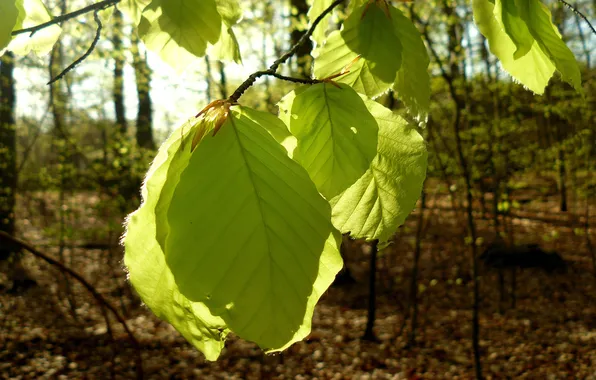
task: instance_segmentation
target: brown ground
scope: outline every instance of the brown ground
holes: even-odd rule
[[[464,216],[448,210],[451,204],[445,196],[429,194],[432,210],[427,212],[420,266],[420,313],[416,347],[404,348],[411,329],[404,319],[408,305],[408,290],[412,267],[417,215],[412,215],[396,236],[395,244],[380,258],[378,312],[375,330],[379,343],[360,340],[366,321],[367,287],[367,256],[359,251],[349,254],[349,265],[358,281],[355,285],[331,288],[316,308],[311,336],[279,355],[266,356],[253,344],[234,338],[230,339],[220,360],[208,363],[167,324],[160,321],[143,307],[127,286],[118,248],[110,250],[76,248],[80,243],[102,241],[118,234],[117,223],[107,228],[100,198],[87,194],[68,199],[65,215],[67,243],[64,262],[83,276],[123,314],[140,343],[146,379],[465,379],[472,378],[470,306],[472,285],[469,274],[469,248],[463,245]],[[482,301],[480,321],[484,371],[487,378],[570,379],[596,379],[596,282],[591,270],[591,260],[579,219],[557,212],[557,198],[552,197],[524,204],[522,214],[528,218],[510,220],[509,226],[518,242],[536,242],[548,249],[557,249],[570,264],[569,274],[549,275],[539,270],[525,270],[518,275],[517,308],[497,314],[496,275],[484,269],[481,284]],[[117,323],[111,323],[115,342],[111,340],[99,308],[81,286],[70,280],[68,293],[65,279],[58,271],[27,254],[23,264],[37,285],[13,294],[0,290],[0,379],[109,379],[112,373],[119,379],[135,378],[134,362],[137,351]],[[20,236],[58,259],[55,197],[34,193],[20,200]],[[488,242],[493,236],[489,223],[477,213],[480,235]],[[74,319],[67,293],[72,294]],[[582,202],[574,204],[583,215]],[[8,285],[7,280],[0,277],[0,284]]]

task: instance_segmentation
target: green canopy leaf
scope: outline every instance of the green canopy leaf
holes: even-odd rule
[[[390,12],[394,26],[395,33],[401,44],[402,48],[402,62],[397,74],[393,89],[406,106],[411,114],[419,121],[426,121],[430,107],[430,98],[431,92],[429,71],[428,73],[429,57],[421,35],[415,25],[396,8],[390,7]]]
[[[216,44],[221,36],[222,18],[218,12],[216,0],[154,0],[143,10],[138,29],[139,35],[149,49],[159,54],[162,59],[179,72],[183,71],[195,58],[205,55],[208,44]]]
[[[426,176],[427,152],[425,143],[421,135],[400,116],[376,102],[366,98],[364,102],[379,124],[378,152],[367,172],[344,192],[331,200],[333,224],[343,233],[350,233],[353,238],[377,239],[381,242],[387,241],[395,232],[414,208],[422,190],[423,182]]]
[[[556,27],[552,22],[552,17],[548,8],[538,0],[495,0],[495,4],[489,0],[473,0],[473,8],[475,21],[482,34],[488,39],[490,49],[499,59],[505,69],[517,80],[534,92],[542,94],[556,68],[561,74],[562,79],[572,85],[578,92],[582,93],[580,70],[573,54],[563,41]]]
[[[307,14],[309,21],[309,23],[311,26],[315,19],[320,15],[332,4],[333,0],[313,0],[310,8]],[[311,38],[316,44],[316,46],[321,46],[326,38],[326,33],[328,29],[329,23],[330,15],[327,15],[321,20],[311,36]]]
[[[39,56],[49,53],[54,45],[60,37],[61,29],[58,25],[52,25],[39,31],[32,35],[28,33],[21,34],[14,36],[7,49],[19,55],[26,55],[32,51]],[[19,12],[19,16],[14,29],[22,29],[42,24],[49,21],[53,18],[49,11],[41,0],[17,0],[15,3]]]
[[[186,163],[172,164],[181,165],[167,174],[175,186],[167,210],[166,218],[157,222],[166,224],[157,240],[164,242],[165,259],[182,294],[190,300],[204,303],[214,315],[221,317],[233,332],[270,350],[281,350],[309,334],[314,306],[323,292],[328,288],[342,264],[338,250],[339,234],[332,226],[330,205],[320,195],[304,169],[291,159],[265,128],[254,121],[268,119],[247,108],[233,106],[227,120],[215,136],[207,135],[188,158],[188,152],[180,156]],[[182,149],[190,151],[190,145]]]
[[[12,38],[11,33],[14,27],[17,22],[17,17],[20,16],[14,1],[10,0],[0,0],[0,51],[4,49],[8,45]]]
[[[328,199],[342,192],[365,173],[376,153],[378,128],[377,123],[368,110],[359,95],[347,85],[341,84],[339,88],[329,83],[320,83],[301,89],[290,102],[284,105],[291,112],[291,116],[286,119],[290,130],[297,140],[297,145],[293,152],[293,158],[305,168],[320,192]]]
[[[572,85],[577,92],[583,93],[581,82],[581,73],[576,60],[573,54],[562,39],[560,34],[552,21],[552,16],[550,10],[538,0],[518,0],[521,17],[525,20],[530,32],[542,50],[550,59],[554,64],[561,75],[563,80]]]
[[[339,77],[337,81],[350,85],[358,92],[371,97],[376,97],[389,89],[395,80],[397,72],[401,65],[402,55],[402,46],[395,33],[393,22],[375,2],[358,8],[346,19],[341,31],[335,31],[330,34],[325,43],[315,54],[314,74],[319,80],[339,73],[347,66],[351,65],[348,73]],[[360,55],[360,59],[353,61]]]
[[[132,20],[135,26],[139,24],[141,20],[142,13],[144,9],[152,0],[121,0],[116,7]]]
[[[528,53],[525,55],[516,59],[514,57],[517,47],[496,19],[494,9],[495,5],[489,0],[473,0],[472,3],[475,22],[482,34],[487,38],[490,50],[500,61],[503,67],[512,77],[537,94],[542,94],[544,90],[555,70],[555,65],[547,55],[543,52],[538,44],[533,44]]]
[[[166,264],[164,252],[157,238],[157,225],[162,226],[167,217],[168,206],[171,201],[175,182],[171,180],[172,174],[172,163],[188,162],[190,153],[188,148],[193,137],[192,123],[188,123],[173,133],[161,147],[147,175],[142,191],[143,202],[138,210],[131,214],[127,219],[125,236],[123,240],[125,248],[124,262],[128,270],[130,280],[143,301],[156,315],[172,324],[185,338],[205,355],[208,360],[216,360],[221,352],[228,329],[221,318],[213,316],[205,305],[199,302],[193,302],[180,293],[171,271]],[[178,170],[183,169],[178,165]]]

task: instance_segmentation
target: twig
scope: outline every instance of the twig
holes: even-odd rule
[[[67,267],[58,261],[39,251],[35,248],[27,243],[10,235],[3,231],[0,231],[0,241],[5,240],[22,248],[28,251],[35,256],[40,258],[51,265],[58,267],[60,271],[68,274],[84,286],[92,295],[99,304],[111,311],[127,333],[137,352],[136,368],[138,379],[143,379],[142,358],[139,343],[132,332],[128,327],[125,320],[118,312],[115,307],[110,304],[87,280],[73,270]],[[105,323],[109,324],[108,319]]]
[[[97,12],[108,8],[115,5],[122,0],[105,0],[90,5],[81,9],[55,17],[51,20],[47,22],[31,27],[12,31],[11,35],[15,36],[16,35],[27,33],[31,33],[30,36],[32,36],[38,31],[53,25],[56,25],[77,17],[84,14],[92,12]]]
[[[269,75],[279,79],[295,83],[308,84],[312,84],[321,83],[322,81],[317,79],[301,78],[291,77],[282,75],[277,73],[272,73],[274,74],[269,74]]]
[[[65,76],[65,75],[71,71],[88,57],[92,53],[96,46],[100,38],[103,26],[98,14],[99,9],[94,10],[94,19],[97,25],[96,33],[94,39],[86,52],[67,67],[60,73],[54,78],[50,80],[47,84],[49,85],[59,80]]]
[[[336,0],[316,18],[311,26],[305,34],[287,51],[283,55],[273,62],[269,69],[258,71],[250,75],[234,92],[228,99],[230,102],[234,103],[238,101],[238,100],[248,88],[252,86],[257,79],[263,76],[269,75],[270,76],[275,76],[276,72],[280,65],[286,62],[290,57],[294,55],[300,46],[304,44],[312,34],[322,19],[330,13],[335,7],[344,2],[344,0]]]
[[[564,5],[578,16],[583,19],[584,22],[588,25],[592,32],[592,33],[596,35],[596,30],[594,27],[583,13],[579,11],[576,7],[564,0],[557,0],[561,3],[564,4]]]

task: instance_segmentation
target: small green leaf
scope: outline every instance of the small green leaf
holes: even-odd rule
[[[237,0],[216,0],[217,10],[226,26],[230,27],[234,25],[239,22],[242,17],[243,13],[241,8]]]
[[[320,192],[328,199],[342,192],[365,173],[376,153],[378,128],[377,123],[368,110],[359,95],[347,85],[342,84],[339,88],[327,83],[320,83],[311,86],[297,94],[292,102],[289,129],[298,141],[292,157],[305,168]]]
[[[302,339],[309,333],[314,306],[321,295],[331,283],[342,265],[338,249],[340,236],[330,223],[330,205],[320,195],[304,169],[290,158],[264,127],[254,122],[268,118],[234,105],[227,121],[215,136],[208,135],[194,151],[186,163],[173,171],[175,187],[167,210],[165,234],[165,258],[183,295],[191,300],[204,303],[214,315],[220,316],[234,333],[272,351],[284,349],[292,343]],[[180,158],[187,160],[186,152]]]
[[[542,94],[544,90],[555,70],[555,66],[549,57],[543,52],[538,44],[534,43],[529,52],[525,55],[517,59],[513,58],[517,48],[515,44],[500,25],[495,16],[494,5],[490,0],[473,0],[472,3],[475,22],[482,34],[487,38],[491,52],[500,60],[503,67],[513,78],[537,94]]]
[[[204,55],[209,44],[216,44],[221,36],[222,18],[217,10],[216,0],[154,0],[143,10],[138,29],[139,35],[149,49],[159,54],[161,58],[178,72],[182,71],[196,58]]]
[[[309,10],[307,14],[309,22],[311,26],[315,19],[320,15],[332,4],[333,0],[313,0],[312,5]],[[326,38],[326,34],[329,24],[330,15],[328,15],[321,20],[311,36],[311,38],[316,44],[316,46],[321,46]]]
[[[222,29],[219,41],[215,44],[209,46],[207,50],[208,54],[211,58],[226,61],[232,61],[241,64],[242,62],[239,45],[232,27],[227,27],[225,23],[222,23]]]
[[[560,34],[552,22],[552,18],[550,10],[538,0],[518,0],[521,16],[526,22],[530,32],[543,51],[555,65],[557,70],[561,73],[562,79],[574,87],[577,92],[583,93],[581,82],[581,75],[579,66],[572,52],[563,41]]]
[[[121,0],[116,7],[132,20],[135,26],[136,26],[140,23],[143,10],[153,0]]]
[[[353,238],[377,239],[381,242],[387,241],[395,232],[414,208],[422,190],[423,182],[426,176],[427,154],[425,143],[419,133],[402,118],[392,111],[372,100],[365,99],[366,105],[379,124],[378,152],[371,165],[364,175],[344,192],[331,200],[333,224],[343,233],[350,233]]]
[[[392,21],[374,2],[367,6],[358,7],[346,20],[341,31],[332,32],[323,46],[317,49],[314,68],[315,76],[320,79],[340,73],[346,66],[351,65],[348,73],[337,78],[338,82],[348,84],[358,92],[371,97],[376,97],[389,89],[395,80],[397,72],[401,65],[402,47],[395,33]],[[360,55],[360,59],[355,62],[353,61]]]
[[[402,62],[397,75],[393,89],[406,106],[411,114],[419,121],[426,121],[430,107],[430,97],[431,93],[430,82],[430,78],[428,70],[429,60],[428,54],[420,33],[416,27],[409,18],[405,17],[402,12],[393,7],[390,7],[391,16],[395,29],[395,34],[399,39],[402,46]]]
[[[19,13],[15,5],[15,1],[9,0],[0,0],[0,52],[8,45],[12,38],[11,33],[16,24]]]
[[[123,240],[125,251],[124,262],[129,272],[129,279],[145,304],[159,317],[169,322],[192,344],[203,353],[208,360],[216,360],[223,348],[228,330],[223,320],[212,315],[204,304],[193,302],[181,294],[174,280],[172,273],[166,264],[164,253],[157,238],[157,225],[166,220],[168,208],[173,192],[163,192],[169,176],[172,162],[187,162],[190,154],[188,147],[193,137],[192,125],[188,123],[173,133],[161,147],[147,175],[142,191],[143,202],[139,208],[127,218],[125,236]],[[160,200],[162,207],[157,207]]]

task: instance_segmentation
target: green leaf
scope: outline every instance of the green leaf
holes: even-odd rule
[[[237,0],[216,0],[217,10],[226,26],[230,27],[234,25],[239,22],[242,17],[243,13],[241,8]]]
[[[14,37],[6,49],[8,49],[19,55],[26,55],[33,51],[36,55],[41,56],[50,52],[52,48],[59,38],[61,33],[61,28],[57,25],[52,25],[39,31],[32,35],[29,33],[20,34]],[[17,0],[15,3],[18,9],[19,13],[15,29],[23,29],[42,24],[49,21],[53,18],[49,11],[41,0]]]
[[[312,4],[307,14],[309,22],[309,27],[313,24],[314,20],[320,15],[332,4],[333,0],[313,0]],[[329,25],[330,13],[321,20],[311,36],[311,38],[316,44],[316,46],[321,46],[324,42]]]
[[[213,314],[220,316],[235,334],[271,350],[281,350],[309,334],[314,305],[331,283],[342,264],[338,250],[339,234],[331,225],[329,204],[320,195],[304,169],[290,158],[264,127],[254,122],[256,112],[234,105],[227,120],[215,136],[207,135],[190,156],[186,167],[180,174],[167,213],[168,232],[165,241],[165,258],[182,293],[190,299],[206,304]]]
[[[212,58],[224,61],[232,61],[241,64],[242,62],[239,45],[232,27],[227,27],[225,23],[222,23],[222,29],[219,41],[215,44],[209,46],[207,51],[209,56]]]
[[[368,110],[359,95],[347,85],[343,84],[339,88],[327,83],[320,83],[311,86],[297,94],[293,100],[288,124],[291,132],[297,138],[297,145],[293,152],[293,159],[300,163],[307,171],[320,192],[329,200],[346,189],[365,173],[376,153],[378,128],[377,123]]]
[[[182,71],[197,57],[205,55],[208,44],[216,44],[221,35],[222,19],[217,10],[216,0],[154,0],[144,9],[138,28],[139,35],[149,49],[159,54],[161,58],[178,72]]]
[[[505,31],[517,48],[514,54],[514,59],[519,59],[529,52],[534,42],[534,38],[530,33],[524,21],[520,18],[519,11],[516,4],[516,0],[495,0],[495,4],[494,11],[496,20]]]
[[[399,40],[402,46],[402,62],[395,81],[393,89],[406,106],[411,114],[419,121],[426,121],[430,107],[430,97],[431,93],[430,84],[430,78],[428,70],[429,60],[428,54],[420,33],[413,23],[400,11],[394,7],[390,7],[391,16],[395,29],[395,33]]]
[[[138,210],[131,214],[127,219],[125,236],[123,240],[125,248],[124,262],[128,270],[130,280],[143,301],[156,315],[172,324],[185,338],[205,355],[208,360],[216,360],[224,346],[224,341],[228,330],[223,320],[212,315],[204,304],[191,301],[180,293],[171,271],[166,264],[164,253],[156,235],[158,224],[162,225],[167,218],[167,210],[174,191],[165,191],[168,178],[172,173],[168,172],[173,162],[187,162],[190,155],[188,148],[193,137],[192,125],[188,123],[173,133],[161,147],[147,175],[142,191],[143,202]]]
[[[130,18],[133,22],[136,27],[139,24],[141,20],[143,9],[153,0],[122,0],[117,4],[117,8]]]
[[[555,66],[551,60],[542,50],[538,44],[533,44],[529,52],[522,57],[515,59],[514,55],[517,49],[516,45],[502,28],[495,17],[494,4],[488,0],[473,0],[472,3],[475,22],[482,34],[487,38],[491,52],[500,60],[503,67],[512,77],[537,94],[542,94],[544,90],[555,70]]]
[[[335,31],[330,34],[326,42],[315,54],[314,72],[316,77],[321,79],[341,72],[344,67],[351,65],[348,73],[339,77],[336,81],[348,84],[358,92],[371,97],[376,97],[389,89],[395,80],[397,72],[401,65],[402,47],[395,33],[392,21],[375,3],[357,8],[346,20],[341,31]],[[360,59],[355,62],[353,61],[360,55]]]
[[[4,49],[8,45],[12,38],[11,33],[17,22],[17,17],[20,16],[14,1],[10,0],[0,0],[0,51]]]
[[[563,41],[556,27],[552,22],[552,18],[550,10],[538,0],[518,0],[521,16],[526,22],[530,32],[543,51],[555,65],[557,70],[561,73],[562,79],[574,87],[577,92],[583,93],[581,82],[581,75],[579,66],[572,52]]]
[[[362,177],[347,190],[331,200],[333,224],[343,233],[350,233],[353,238],[377,239],[381,242],[387,241],[395,232],[414,208],[421,193],[427,165],[427,152],[425,143],[419,133],[402,118],[387,108],[369,99],[364,99],[366,105],[379,124],[378,152],[370,167]]]

